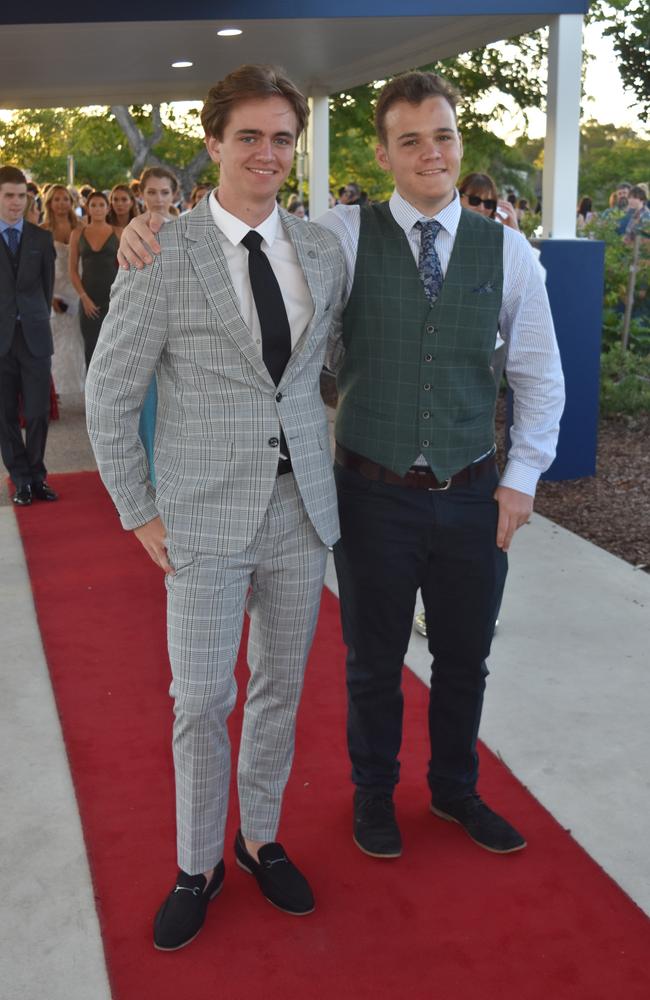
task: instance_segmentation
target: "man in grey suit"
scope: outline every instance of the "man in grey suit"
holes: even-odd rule
[[[58,497],[47,483],[44,456],[47,437],[50,400],[51,358],[53,351],[50,316],[54,280],[55,253],[51,234],[23,219],[27,196],[27,183],[24,173],[13,165],[0,166],[0,449],[3,461],[16,488],[13,498],[15,506],[30,506],[33,499],[52,501]],[[25,441],[20,428],[19,408],[21,400],[26,427]]]
[[[299,221],[276,207],[276,194],[290,172],[296,143],[308,115],[307,102],[290,81],[271,68],[245,65],[211,89],[202,113],[207,149],[220,168],[219,187],[188,214],[165,227],[159,238],[162,250],[151,268],[120,273],[87,380],[88,426],[102,476],[127,530],[132,530],[165,575],[168,594],[168,639],[175,713],[173,744],[176,780],[178,877],[154,921],[154,945],[170,951],[187,944],[201,930],[208,902],[221,890],[224,876],[223,846],[229,786],[230,754],[226,724],[237,694],[233,675],[246,603],[250,618],[248,657],[250,672],[238,765],[241,826],[234,844],[237,863],[255,877],[265,897],[285,912],[305,915],[315,906],[309,885],[275,839],[293,753],[295,721],[306,661],[316,622],[328,548],[339,533],[325,410],[318,389],[328,332],[344,291],[345,267],[338,241],[327,230]],[[138,431],[138,413],[153,374],[158,381],[159,403],[155,445],[156,489],[152,488]]]

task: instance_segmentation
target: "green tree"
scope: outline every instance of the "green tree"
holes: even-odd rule
[[[85,109],[36,109],[16,111],[8,121],[0,123],[0,149],[3,162],[16,164],[28,171],[38,183],[52,182],[65,183],[67,179],[67,156],[74,155],[76,183],[88,182],[103,190],[141,171],[145,163],[163,163],[176,171],[186,193],[197,180],[211,175],[211,161],[201,153],[205,146],[193,127],[192,117],[183,120],[170,109],[164,108],[165,120],[160,109],[135,106],[131,109],[119,108],[113,109],[130,128],[134,147],[113,112],[106,108],[89,111]],[[138,158],[134,150],[146,149],[146,156]]]
[[[609,196],[619,181],[626,180],[633,184],[650,180],[650,141],[639,136],[632,129],[617,127],[610,124],[604,125],[591,121],[582,126],[580,144],[580,192],[592,197],[595,209],[599,211],[607,207]]]
[[[650,7],[646,0],[599,0],[591,6],[589,18],[604,24],[604,34],[612,38],[614,47],[619,59],[619,71],[624,85],[634,93],[639,104],[638,117],[645,122],[650,121]]]
[[[88,114],[79,109],[30,109],[15,112],[9,121],[0,122],[0,145],[3,161],[13,163],[28,171],[40,184],[46,181],[65,183],[67,178],[67,157],[71,154],[75,156],[77,180],[91,182],[100,187],[110,186],[113,177],[123,178],[128,170],[130,156],[122,135],[115,123],[110,121],[106,113]]]

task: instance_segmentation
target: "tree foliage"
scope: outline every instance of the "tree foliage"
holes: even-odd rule
[[[614,48],[619,58],[619,71],[625,86],[634,93],[639,104],[638,117],[645,122],[650,122],[650,6],[646,0],[598,0],[591,8],[590,19],[604,23],[604,34],[612,38]]]
[[[580,192],[592,197],[595,209],[600,210],[607,206],[609,195],[619,182],[624,181],[635,184],[650,181],[650,141],[639,137],[632,129],[600,124],[590,120],[581,128],[580,151]]]
[[[27,171],[38,183],[50,182],[67,183],[67,155],[74,155],[76,183],[90,183],[103,190],[132,176],[138,176],[145,164],[164,164],[177,172],[184,191],[188,191],[197,180],[214,176],[201,139],[193,128],[192,115],[183,120],[168,108],[134,106],[129,108],[76,109],[44,109],[16,111],[8,121],[0,121],[0,146],[3,162],[16,164]]]
[[[588,196],[592,198],[594,211],[600,212],[608,206],[609,197],[619,182],[625,181],[635,184],[650,181],[650,141],[638,135],[631,128],[599,123],[592,120],[582,125],[580,137],[579,197]],[[544,139],[529,140],[522,136],[516,143],[517,152],[531,165],[541,171],[543,164]]]

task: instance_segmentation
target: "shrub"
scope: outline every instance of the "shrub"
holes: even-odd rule
[[[605,416],[640,413],[645,411],[650,412],[650,354],[641,355],[632,350],[625,351],[619,343],[603,353],[601,360],[601,386],[600,395],[601,413]]]

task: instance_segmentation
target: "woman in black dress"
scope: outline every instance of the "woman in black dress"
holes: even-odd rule
[[[114,227],[106,221],[110,206],[108,199],[102,192],[95,191],[87,198],[86,209],[88,216],[88,224],[73,231],[70,241],[70,278],[79,295],[82,308],[80,316],[81,329],[85,347],[86,364],[89,365],[98,339],[102,323],[108,311],[111,286],[117,274],[118,268],[117,258],[118,240]]]

